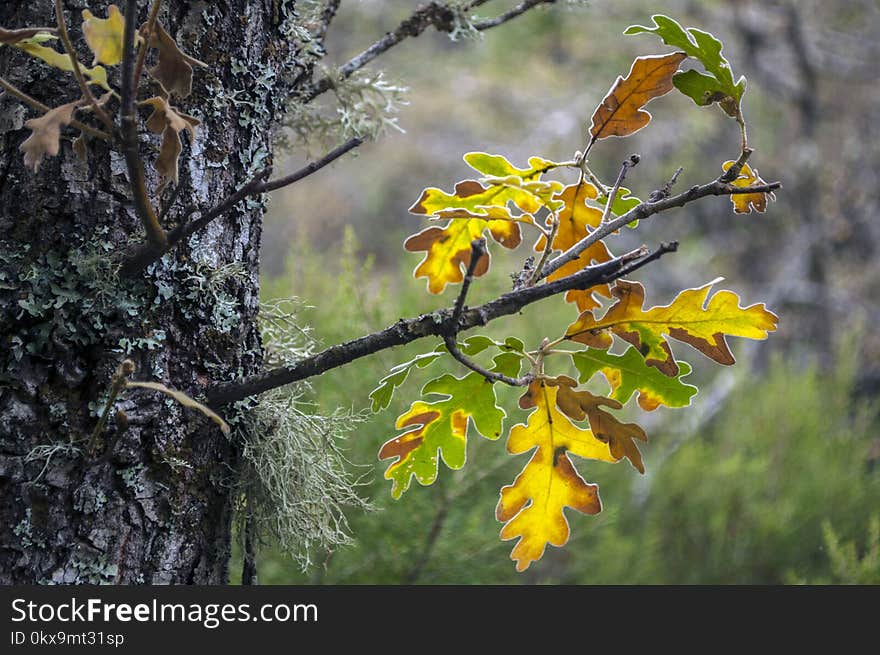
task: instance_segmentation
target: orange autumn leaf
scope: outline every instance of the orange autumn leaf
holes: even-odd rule
[[[753,208],[758,212],[762,213],[766,211],[768,198],[775,200],[775,195],[771,193],[750,193],[748,194],[733,194],[729,196],[736,213],[750,213]],[[739,176],[730,183],[734,186],[742,188],[766,184],[760,177],[757,169],[751,169],[747,163],[742,166]],[[723,171],[728,171],[735,161],[727,161],[722,165]]]
[[[627,136],[636,132],[644,127],[650,122],[651,114],[642,108],[651,100],[664,95],[673,89],[672,77],[677,72],[679,64],[688,57],[685,53],[677,52],[672,54],[640,57],[635,59],[626,78],[619,77],[593,115],[591,130],[592,142],[611,136]]]
[[[553,249],[564,252],[584,238],[601,223],[602,211],[586,204],[586,199],[596,199],[598,195],[597,188],[585,180],[580,183],[568,186],[555,198],[565,204],[557,214],[559,226],[553,241]],[[604,242],[600,240],[588,248],[575,260],[567,263],[548,276],[547,281],[553,281],[576,273],[593,263],[602,263],[610,260],[612,256]],[[566,292],[565,301],[574,303],[581,312],[600,306],[592,294],[597,293],[607,298],[611,298],[609,285],[603,284],[584,290],[574,289]],[[535,246],[535,250],[542,252],[546,244],[546,238],[541,236]]]
[[[510,556],[517,562],[517,571],[523,571],[542,556],[547,544],[562,546],[568,541],[570,530],[564,511],[567,506],[586,514],[596,514],[602,510],[597,485],[587,483],[575,469],[569,457],[569,452],[580,457],[609,462],[617,461],[608,444],[596,438],[590,430],[579,428],[556,407],[558,389],[554,380],[533,381],[519,403],[525,409],[534,408],[526,423],[513,426],[509,436],[506,450],[512,454],[520,454],[535,449],[531,459],[512,484],[502,488],[495,518],[505,523],[501,533],[502,540],[518,539]]]
[[[618,300],[601,319],[596,319],[592,312],[585,312],[566,330],[566,338],[605,351],[612,345],[612,335],[616,335],[636,347],[647,363],[669,376],[678,375],[679,369],[664,335],[687,343],[720,364],[731,365],[735,362],[724,335],[763,340],[776,328],[778,317],[767,309],[763,303],[743,308],[739,306],[739,297],[732,291],[720,290],[707,300],[711,288],[720,278],[701,287],[682,291],[669,305],[644,310],[645,288],[637,282],[618,280],[611,293]]]

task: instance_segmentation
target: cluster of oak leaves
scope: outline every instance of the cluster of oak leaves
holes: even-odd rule
[[[492,371],[516,378],[526,366],[533,377],[518,405],[531,412],[526,422],[510,429],[506,450],[515,455],[533,451],[532,457],[511,485],[503,487],[495,515],[504,524],[501,539],[519,539],[511,554],[521,572],[542,556],[547,543],[562,547],[570,536],[565,507],[595,515],[601,508],[597,486],[583,480],[569,456],[614,463],[626,458],[641,473],[645,472],[637,441],[648,441],[642,427],[619,421],[610,410],[619,410],[635,394],[642,410],[688,406],[697,389],[683,380],[692,368],[674,357],[666,336],[688,344],[720,364],[735,363],[724,335],[763,339],[776,328],[777,317],[760,304],[742,308],[733,291],[710,292],[714,282],[682,292],[669,305],[644,309],[645,289],[637,282],[619,280],[612,284],[567,292],[565,299],[581,312],[562,337],[531,352],[514,336],[502,341],[474,335],[459,345],[467,357],[493,351]],[[537,252],[565,252],[600,226],[604,214],[622,216],[642,202],[624,188],[615,193],[586,177],[583,159],[562,163],[532,156],[526,168],[517,168],[502,156],[469,152],[464,160],[483,177],[459,182],[451,194],[436,188],[426,189],[410,211],[445,224],[428,227],[405,241],[406,250],[427,253],[413,274],[427,278],[428,291],[440,294],[448,284],[461,283],[471,260],[472,242],[488,231],[494,241],[511,250],[521,245],[523,226],[538,232]],[[704,31],[683,27],[668,17],[656,15],[653,28],[633,26],[625,33],[653,32],[676,52],[636,58],[626,78],[618,78],[593,115],[587,153],[600,138],[630,135],[647,125],[651,117],[643,105],[676,88],[702,107],[716,104],[740,125],[745,149],[745,125],[741,109],[746,79],[735,80],[718,39]],[[394,497],[401,497],[414,477],[425,486],[438,476],[438,454],[452,470],[464,466],[469,428],[489,439],[500,438],[506,413],[497,403],[494,386],[476,371],[461,377],[444,375],[425,383],[421,393],[432,401],[417,400],[397,419],[396,428],[406,430],[383,445],[378,457],[393,460],[386,472]],[[140,36],[138,46],[155,50],[157,63],[147,71],[159,92],[138,105],[151,111],[145,127],[162,138],[155,165],[162,187],[177,180],[182,131],[193,133],[199,121],[170,105],[171,95],[183,98],[191,94],[193,67],[206,65],[183,53],[158,22],[145,43]],[[76,62],[88,84],[106,91],[96,102],[101,108],[120,96],[111,88],[105,67],[122,63],[124,19],[116,5],[109,5],[107,19],[98,19],[86,9],[81,30],[95,57],[90,69]],[[36,171],[44,156],[58,155],[62,127],[79,125],[74,114],[95,110],[91,102],[86,97],[52,108],[30,101],[43,115],[24,123],[33,133],[21,146],[27,165]],[[74,72],[73,56],[50,47],[58,32],[53,28],[0,29],[0,44],[16,48],[62,71]],[[426,367],[446,354],[444,345],[393,368],[370,395],[374,412],[389,406],[392,395],[414,369]],[[603,239],[546,278],[552,281],[613,258]],[[731,195],[736,213],[766,210],[766,193]],[[545,372],[551,358],[570,358],[579,374],[578,380]],[[581,170],[579,182],[568,186],[543,176],[564,167]],[[746,163],[732,185],[746,187],[764,182]],[[607,397],[577,388],[601,374],[608,385]],[[488,272],[490,258],[487,252],[473,268],[475,277]],[[701,63],[706,72],[678,70],[686,59]],[[614,334],[629,346],[622,354],[610,352]],[[86,157],[85,129],[74,142],[75,152]],[[580,351],[555,348],[563,342],[582,344]],[[603,315],[597,295],[613,301]]]
[[[149,69],[150,76],[158,91],[156,95],[138,103],[140,107],[152,111],[145,123],[149,131],[161,135],[161,145],[154,166],[161,177],[156,193],[160,193],[169,183],[178,183],[178,161],[182,149],[181,132],[187,131],[194,137],[199,120],[182,112],[171,105],[170,97],[184,98],[190,95],[192,88],[193,67],[206,67],[204,63],[184,53],[157,21],[146,45],[140,35],[136,36],[138,48],[145,46],[157,52],[157,64]],[[57,69],[73,73],[75,65],[90,85],[105,91],[95,103],[105,109],[112,100],[119,100],[120,96],[109,84],[106,66],[116,66],[123,61],[124,18],[117,5],[109,5],[107,19],[96,18],[88,9],[83,11],[82,33],[94,56],[91,69],[76,61],[69,53],[61,53],[50,44],[58,39],[56,28],[44,28],[0,29],[0,46],[7,45],[22,51]],[[36,172],[44,156],[56,156],[60,148],[61,129],[72,124],[77,112],[91,112],[94,108],[86,97],[52,108],[47,108],[41,117],[29,120],[24,125],[33,132],[20,147],[27,165]],[[84,160],[87,155],[86,133],[82,132],[73,142],[74,151]]]
[[[534,377],[518,404],[531,411],[525,424],[512,426],[506,448],[513,456],[533,451],[531,458],[512,484],[502,488],[496,511],[503,539],[518,539],[511,554],[521,572],[542,556],[547,544],[563,546],[570,536],[565,507],[592,515],[602,510],[597,485],[587,483],[576,470],[569,456],[614,463],[626,458],[641,473],[645,472],[637,441],[648,441],[642,427],[618,420],[610,410],[619,410],[635,394],[642,410],[687,406],[698,389],[683,381],[692,368],[674,357],[666,336],[690,345],[720,364],[735,363],[724,335],[763,339],[776,328],[777,317],[761,304],[741,308],[736,293],[721,290],[710,296],[714,282],[681,292],[669,305],[644,309],[645,289],[639,282],[620,280],[613,284],[568,291],[565,298],[581,312],[562,337],[531,352],[514,336],[500,342],[481,335],[469,338],[459,345],[465,356],[494,351],[492,371],[516,378],[526,366]],[[610,216],[623,216],[642,202],[622,187],[617,194],[593,184],[582,172],[578,183],[567,185],[543,177],[553,169],[577,168],[579,161],[558,163],[532,156],[526,168],[517,168],[503,157],[474,151],[463,158],[482,178],[459,182],[452,193],[429,187],[409,211],[444,223],[426,228],[405,240],[405,250],[426,253],[413,275],[427,278],[428,291],[440,294],[448,284],[462,283],[472,255],[472,241],[489,233],[494,241],[511,250],[521,245],[523,227],[540,234],[533,248],[541,254],[547,249],[564,253],[599,227],[611,196]],[[602,137],[631,135],[651,121],[644,104],[676,88],[702,107],[716,104],[741,126],[745,150],[745,127],[741,106],[746,80],[735,81],[716,37],[658,15],[653,28],[633,26],[626,33],[654,32],[677,52],[636,58],[627,77],[618,79],[593,115],[588,150]],[[446,374],[426,383],[421,392],[431,401],[417,400],[397,419],[396,427],[405,431],[382,445],[379,459],[392,459],[384,477],[393,481],[392,496],[401,497],[414,477],[424,486],[433,483],[438,474],[438,453],[450,469],[460,469],[465,463],[467,435],[470,427],[487,439],[499,439],[506,414],[496,401],[495,387],[476,371],[461,378]],[[425,368],[447,352],[444,345],[393,368],[371,395],[374,412],[388,406],[393,392],[415,368]],[[601,239],[547,277],[550,282],[573,274],[592,264],[609,261],[613,256]],[[748,193],[730,196],[737,213],[766,210],[767,193]],[[551,358],[570,358],[579,374],[578,379],[545,372]],[[764,183],[747,163],[732,184],[743,188]],[[608,396],[599,396],[578,387],[601,373],[608,385]],[[700,61],[706,72],[678,70],[685,59]],[[614,334],[629,345],[621,355],[610,352]],[[474,276],[484,275],[490,266],[488,253],[474,267]],[[564,342],[582,344],[582,350],[557,349]],[[614,301],[603,314],[597,295]],[[735,163],[728,160],[721,168],[725,171]]]

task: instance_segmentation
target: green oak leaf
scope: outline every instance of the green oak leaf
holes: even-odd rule
[[[694,28],[684,28],[676,21],[662,14],[653,15],[654,28],[634,25],[625,30],[624,34],[631,35],[643,33],[653,33],[660,37],[666,44],[681,50],[691,57],[700,61],[711,77],[695,71],[688,71],[676,74],[673,78],[673,84],[699,106],[705,106],[717,102],[728,115],[735,117],[739,115],[739,108],[746,85],[745,77],[741,77],[736,82],[729,63],[722,54],[723,44],[713,34]]]
[[[647,365],[644,358],[635,347],[630,346],[624,354],[616,355],[600,349],[591,348],[572,353],[572,360],[580,375],[579,382],[586,383],[598,372],[602,373],[611,387],[611,398],[625,404],[635,392],[639,392],[638,403],[645,411],[651,411],[662,405],[669,407],[687,407],[698,390],[695,386],[683,382],[682,378],[691,372],[690,364],[682,361],[677,362],[679,373],[673,377],[667,376],[655,367]]]
[[[492,155],[482,152],[471,152],[464,155],[464,161],[475,170],[488,176],[501,178],[511,176],[517,176],[526,181],[533,179],[539,179],[542,174],[561,165],[537,156],[530,157],[528,161],[529,168],[521,169],[514,166],[504,157],[500,155]]]
[[[425,487],[435,482],[438,472],[438,453],[449,468],[457,471],[465,465],[467,429],[471,425],[484,437],[494,440],[500,437],[506,412],[496,404],[495,386],[478,373],[473,372],[460,379],[448,374],[427,382],[422,391],[422,395],[439,395],[444,397],[434,402],[417,401],[397,419],[396,427],[410,429],[385,443],[379,453],[379,460],[395,458],[385,473],[385,478],[393,481],[392,496],[397,499],[407,490],[413,476]],[[505,352],[494,357],[494,371],[513,377],[519,373],[521,357],[517,352]]]
[[[444,344],[440,344],[434,351],[421,354],[408,361],[392,367],[387,375],[380,380],[378,386],[368,395],[372,401],[371,408],[373,412],[377,412],[388,407],[396,389],[406,381],[410,372],[416,368],[425,368],[442,356],[447,350]],[[466,356],[474,356],[491,347],[495,347],[505,352],[511,352],[524,353],[524,343],[515,337],[508,337],[503,343],[483,335],[474,335],[459,343],[459,348]]]

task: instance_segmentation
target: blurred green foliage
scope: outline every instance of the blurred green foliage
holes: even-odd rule
[[[880,503],[880,472],[870,470],[866,456],[877,430],[876,406],[853,400],[854,350],[842,347],[833,373],[822,373],[814,367],[776,358],[761,372],[749,367],[744,356],[736,367],[731,391],[721,400],[712,397],[706,376],[691,409],[658,411],[646,416],[650,441],[644,449],[648,473],[643,477],[625,464],[580,463],[585,478],[599,483],[605,510],[596,518],[568,512],[573,537],[565,549],[552,549],[524,575],[517,575],[508,556],[512,543],[500,543],[494,509],[500,487],[511,481],[524,461],[506,454],[503,441],[470,440],[467,466],[458,473],[442,468],[437,484],[425,489],[415,484],[399,502],[390,499],[390,483],[381,477],[386,465],[375,460],[380,445],[394,434],[393,418],[409,405],[430,373],[418,371],[395,396],[390,407],[358,427],[345,446],[347,457],[369,474],[363,491],[377,511],[349,513],[355,544],[321,556],[310,570],[302,573],[294,561],[269,547],[259,557],[261,583],[457,583],[712,584],[808,581],[867,582],[877,573],[874,560],[859,564],[862,551],[873,548],[868,524]],[[285,274],[264,284],[266,298],[296,293],[320,302],[303,315],[328,345],[438,306],[402,269],[395,284],[360,257],[350,229],[332,261],[297,240]],[[366,358],[313,380],[315,401],[323,412],[339,407],[359,410],[369,405],[368,393],[391,366],[435,345],[428,340]],[[551,299],[489,332],[497,336],[512,325],[528,344],[544,335],[553,315],[563,323],[572,310]],[[506,390],[507,427],[524,419],[512,390]],[[714,401],[723,403],[717,413],[705,412]],[[485,279],[486,287],[498,283],[498,273]],[[694,422],[688,413],[713,417]]]
[[[518,576],[508,556],[512,543],[499,542],[494,510],[500,487],[512,481],[525,459],[507,456],[503,441],[470,440],[467,466],[458,473],[443,469],[432,488],[413,487],[396,502],[375,455],[428,376],[463,371],[445,362],[417,372],[396,394],[389,408],[358,426],[345,445],[348,458],[370,479],[362,492],[377,510],[348,512],[355,544],[314,558],[315,566],[303,573],[292,559],[268,546],[258,556],[261,583],[584,583],[589,584],[878,583],[876,515],[880,502],[880,471],[871,469],[880,447],[876,406],[870,396],[853,393],[858,375],[880,370],[880,339],[877,330],[853,331],[854,324],[878,322],[876,257],[878,176],[875,66],[876,8],[860,0],[844,7],[815,0],[669,1],[660,6],[635,0],[595,1],[585,9],[566,9],[563,2],[518,19],[473,43],[454,43],[431,31],[383,55],[377,66],[412,89],[399,121],[408,134],[391,134],[303,183],[273,196],[263,239],[263,299],[296,296],[314,307],[300,314],[326,346],[383,328],[396,320],[453,304],[457,286],[434,298],[410,274],[420,257],[402,252],[401,241],[425,224],[405,211],[425,186],[450,187],[469,173],[460,155],[473,149],[506,155],[516,165],[533,155],[565,159],[583,145],[588,117],[618,74],[626,74],[633,56],[669,51],[646,37],[623,37],[621,31],[659,11],[718,35],[735,70],[748,76],[745,110],[756,165],[765,179],[782,179],[785,186],[765,215],[733,216],[728,199],[709,199],[616,236],[608,245],[617,253],[644,243],[680,239],[681,251],[635,276],[648,287],[648,305],[664,304],[683,288],[698,286],[721,274],[746,303],[765,301],[781,316],[780,331],[758,345],[732,339],[738,365],[721,371],[681,348],[696,370],[688,380],[702,388],[689,409],[634,413],[649,433],[643,477],[626,464],[577,463],[585,478],[599,484],[605,510],[595,518],[569,512],[572,540]],[[739,130],[717,108],[697,109],[686,97],[673,93],[650,105],[654,121],[629,139],[609,139],[591,153],[591,166],[606,180],[613,178],[624,156],[639,151],[643,160],[626,181],[643,198],[684,165],[679,188],[706,181],[738,154]],[[392,366],[437,345],[429,340],[371,356],[312,380],[314,401],[321,413],[368,407],[368,394]],[[410,1],[365,0],[344,5],[330,35],[328,64],[345,61],[413,11]],[[533,349],[543,336],[560,334],[576,313],[558,300],[547,300],[491,325],[485,332],[499,339],[514,333]],[[483,302],[511,288],[508,275],[522,267],[525,245],[517,253],[493,252],[492,271],[473,285],[468,304]],[[502,389],[508,427],[526,417],[516,406],[516,390]],[[800,20],[807,49],[799,55],[790,36]],[[305,152],[290,153],[289,170],[303,164]],[[837,335],[833,353],[822,336]],[[816,76],[804,75],[804,55]]]

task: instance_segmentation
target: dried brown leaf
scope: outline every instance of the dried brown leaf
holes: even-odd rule
[[[205,63],[182,52],[173,38],[166,32],[161,24],[157,22],[150,38],[150,47],[158,50],[158,63],[148,71],[164,88],[169,94],[173,94],[181,98],[189,96],[192,89],[193,66],[208,67]]]
[[[146,123],[148,129],[154,133],[163,135],[159,155],[154,166],[162,178],[156,192],[161,192],[169,182],[178,183],[178,162],[182,147],[180,136],[181,131],[188,131],[193,139],[195,135],[194,128],[201,123],[198,119],[178,111],[168,103],[167,99],[157,96],[147,100],[141,103],[152,107],[153,111]]]
[[[24,153],[24,161],[26,166],[37,172],[44,156],[55,156],[59,153],[61,128],[70,124],[73,119],[73,114],[82,101],[82,100],[55,107],[39,118],[31,119],[25,122],[25,127],[32,130],[32,134],[20,145],[19,150]]]

